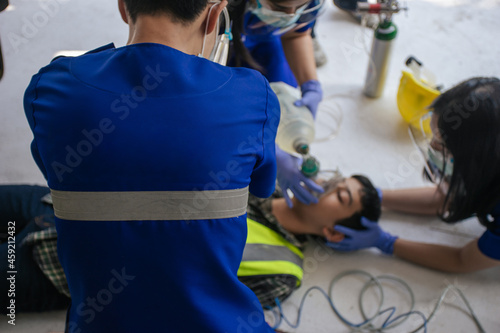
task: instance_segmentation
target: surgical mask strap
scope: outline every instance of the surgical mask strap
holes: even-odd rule
[[[231,24],[229,14],[227,8],[223,8],[223,14],[225,21],[225,30],[223,35],[215,37],[214,46],[211,54],[208,59],[222,65],[226,65],[229,51],[229,43],[232,39],[232,36],[230,24]],[[207,20],[205,34],[203,41],[201,53],[198,55],[202,58],[205,50],[207,35],[209,20]],[[222,2],[217,2],[210,8],[209,12],[208,17],[210,17],[212,11],[215,6]],[[217,23],[216,32],[218,33],[220,25],[218,18]]]
[[[210,60],[224,66],[228,63],[227,62],[229,51],[229,44],[232,39],[232,36],[230,26],[230,22],[228,10],[224,7],[223,13],[225,21],[225,29],[224,34],[217,36],[214,47],[209,57],[209,61]]]
[[[205,33],[203,41],[201,53],[198,55],[201,57],[203,57],[204,52],[206,43],[208,27],[209,23],[209,19],[207,19]],[[214,3],[210,9],[208,14],[208,18],[210,18],[213,8],[219,4],[221,3],[219,2],[215,3]],[[217,20],[217,26],[216,30],[217,32],[219,27],[219,23]]]

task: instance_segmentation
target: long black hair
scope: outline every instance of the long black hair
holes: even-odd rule
[[[232,29],[233,39],[230,46],[230,52],[229,52],[231,61],[234,67],[250,67],[264,73],[264,68],[253,58],[248,50],[245,46],[242,40],[242,36],[244,33],[244,18],[248,0],[229,0],[228,6],[227,6],[230,17],[232,21]]]
[[[475,214],[484,225],[488,227],[488,215],[500,201],[500,80],[496,78],[490,78],[476,77],[463,82],[439,96],[430,107],[438,118],[437,126],[446,147],[453,157],[453,173],[449,181],[449,189],[443,206],[440,212],[440,218],[447,222],[455,222],[468,218]]]

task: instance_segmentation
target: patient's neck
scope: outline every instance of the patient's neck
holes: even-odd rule
[[[307,210],[303,210],[297,205],[290,209],[286,203],[285,198],[281,198],[277,199],[272,199],[272,213],[276,218],[281,226],[286,230],[294,234],[308,234],[323,235],[322,231],[322,227],[318,227],[307,213]]]

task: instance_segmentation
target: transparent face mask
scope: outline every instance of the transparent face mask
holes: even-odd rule
[[[221,15],[224,20],[224,33],[220,35],[216,35],[214,41],[214,45],[211,53],[207,59],[217,63],[225,66],[227,62],[229,50],[229,43],[232,39],[232,37],[229,14],[227,8],[224,8]],[[198,55],[203,58],[208,37],[210,36],[206,32],[208,28],[209,21],[207,19],[205,35],[203,42],[201,53]],[[213,4],[209,11],[208,17],[210,17],[212,10],[221,2],[220,1],[216,2],[208,2]],[[221,21],[219,17],[215,31],[211,34],[218,34],[220,30],[219,22]]]
[[[279,35],[291,30],[302,27],[316,19],[325,10],[324,0],[312,0],[297,8],[294,13],[285,13],[285,12],[272,9],[272,0],[256,0],[255,4],[251,4],[248,9],[259,18],[260,22],[251,23],[247,28],[247,34],[264,34],[271,33],[270,28],[274,29],[279,28],[278,30],[272,32],[272,34]]]
[[[323,193],[319,193],[314,191],[310,191],[315,197],[319,199],[335,190],[341,183],[345,182],[345,179],[339,170],[321,170],[315,178],[316,183],[322,187],[324,191]]]
[[[434,137],[430,129],[430,125],[432,118],[432,112],[428,112],[421,117],[418,121],[413,121],[409,128],[409,135],[414,145],[421,154],[424,164],[424,168],[427,175],[433,183],[438,184],[443,181],[448,182],[453,172],[453,158],[446,148],[443,142],[439,141],[438,138]]]

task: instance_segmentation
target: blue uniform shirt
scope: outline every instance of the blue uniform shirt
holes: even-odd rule
[[[500,260],[500,202],[490,214],[493,218],[492,227],[491,225],[478,240],[478,246],[480,250],[483,254],[496,260]]]
[[[285,32],[278,28],[265,24],[254,14],[247,9],[244,18],[244,44],[252,56],[265,70],[263,73],[270,82],[284,82],[294,87],[297,87],[297,82],[289,66],[282,47],[281,41],[281,37]],[[305,22],[299,22],[293,27],[292,31],[297,32],[304,32],[310,29],[314,25],[315,21],[314,17],[307,16],[309,20]],[[308,8],[314,7],[317,3],[314,1],[309,4]]]
[[[34,76],[25,94],[25,112],[34,135],[31,152],[53,191],[200,191],[240,189],[249,186],[250,192],[263,198],[273,193],[276,174],[274,141],[279,119],[279,103],[264,77],[255,71],[224,67],[204,59],[186,54],[164,45],[146,43],[117,48],[110,44],[79,57],[64,57],[56,59]],[[106,332],[236,332],[241,331],[270,332],[255,294],[238,281],[236,274],[245,244],[247,227],[245,214],[234,218],[181,221],[70,221],[57,218],[58,254],[68,280],[72,300],[67,319],[67,332],[95,333]],[[204,205],[201,197],[200,202],[192,201],[196,208]]]

